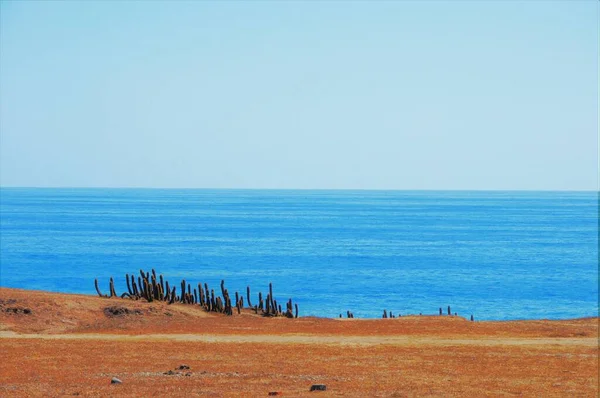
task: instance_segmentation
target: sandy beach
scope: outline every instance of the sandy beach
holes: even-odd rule
[[[262,318],[249,309],[230,317],[206,312],[197,306],[67,294],[0,288],[0,380],[0,396],[172,396],[186,394],[206,396],[266,396],[270,393],[285,396],[510,396],[571,396],[594,397],[598,395],[598,318],[552,321],[471,322],[461,317],[437,316],[409,316],[391,319]],[[327,391],[309,391],[313,384],[326,384]],[[110,384],[113,377],[120,379],[122,384]]]

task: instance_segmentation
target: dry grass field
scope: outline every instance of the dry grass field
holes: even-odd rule
[[[418,316],[387,319],[263,318],[248,310],[230,317],[205,312],[197,306],[146,302],[0,288],[0,397],[67,396],[141,396],[268,396],[271,392],[283,396],[383,396],[391,397],[436,396],[531,396],[598,397],[598,318],[555,321],[470,322],[460,317],[436,316]],[[327,391],[309,392],[312,384],[326,384]],[[110,384],[113,376],[122,380],[122,384]]]

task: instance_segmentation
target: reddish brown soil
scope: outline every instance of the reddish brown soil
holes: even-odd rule
[[[0,396],[180,396],[186,394],[216,396],[265,396],[276,391],[285,396],[330,395],[365,396],[502,396],[513,395],[598,397],[598,318],[556,321],[471,322],[459,317],[419,316],[376,320],[304,318],[263,318],[248,310],[230,317],[206,313],[197,306],[146,302],[0,288]],[[326,392],[309,392],[310,385],[327,384]],[[124,384],[110,385],[112,376],[120,378]],[[190,369],[176,369],[185,363]]]

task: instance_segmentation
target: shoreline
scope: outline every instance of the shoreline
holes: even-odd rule
[[[525,322],[548,321],[570,321],[590,319],[600,319],[600,314],[593,314],[595,315],[590,315],[562,318],[522,318],[500,319],[479,319],[475,316],[475,322]],[[26,292],[57,295],[76,296],[90,298],[99,298],[97,294],[89,293],[90,294],[83,293],[63,292],[39,289],[29,289],[18,287],[6,287],[0,285],[0,292],[3,290],[22,292]],[[429,314],[409,314],[401,315],[400,318],[413,317],[438,317],[441,315],[433,313]],[[339,320],[339,317],[329,317],[317,315],[300,315],[301,318],[334,319]],[[352,319],[357,321],[364,320],[374,320],[383,319],[380,317],[375,317],[371,318],[365,317],[357,317]],[[447,315],[444,311],[442,317],[458,317],[467,319],[467,317],[462,315]],[[344,317],[340,319],[349,319]],[[117,300],[121,298],[113,298]]]

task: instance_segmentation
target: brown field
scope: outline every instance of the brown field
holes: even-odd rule
[[[292,319],[259,317],[249,310],[231,317],[206,313],[197,306],[146,302],[0,288],[0,397],[63,396],[268,396],[269,392],[278,392],[283,396],[377,396],[400,397],[423,396],[531,396],[598,397],[598,318],[556,321],[471,322],[459,317],[437,316],[418,316],[376,320],[305,318]],[[106,314],[105,309],[113,306],[124,307],[129,313],[117,315]],[[326,392],[308,392],[312,384],[326,384]],[[118,377],[124,383],[111,386],[111,377]],[[185,364],[190,369],[178,369]]]

